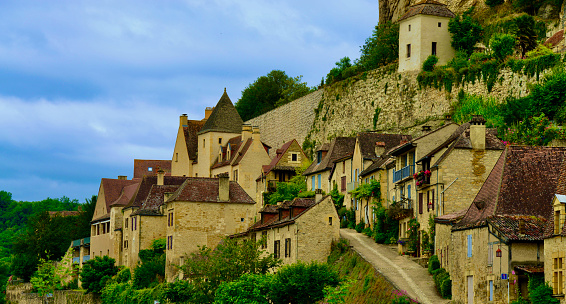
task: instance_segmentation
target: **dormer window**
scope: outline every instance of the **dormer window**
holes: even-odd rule
[[[231,147],[230,143],[228,143],[226,151],[226,159],[229,160],[231,159]]]
[[[317,164],[319,164],[321,162],[322,158],[322,151],[317,151]]]
[[[220,147],[219,150],[218,162],[222,162],[223,161],[222,156],[222,147]]]

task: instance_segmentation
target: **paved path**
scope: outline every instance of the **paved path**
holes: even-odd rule
[[[372,264],[376,270],[382,274],[399,289],[407,291],[410,297],[416,299],[423,304],[432,304],[449,303],[451,300],[444,299],[437,293],[432,276],[429,275],[427,270],[415,262],[404,256],[398,255],[397,250],[389,246],[377,244],[370,238],[363,234],[359,233],[352,229],[341,229],[340,232],[341,237],[347,239],[353,247],[364,259]]]

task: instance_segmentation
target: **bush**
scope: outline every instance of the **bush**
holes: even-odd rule
[[[437,255],[433,255],[429,258],[428,265],[428,272],[431,274],[433,274],[433,270],[434,271],[440,268],[440,263]]]
[[[495,57],[500,61],[502,61],[509,56],[513,54],[515,45],[515,36],[508,34],[495,34],[490,40],[490,45]]]
[[[449,275],[441,284],[440,292],[442,297],[446,299],[451,299],[451,294],[452,282],[450,278],[449,279]]]
[[[496,6],[504,3],[504,0],[485,0],[486,5],[491,6],[489,7],[494,7]]]
[[[387,239],[387,234],[383,233],[379,232],[381,233],[376,233],[374,237],[375,242],[381,244],[385,243],[385,242]]]
[[[365,224],[363,221],[359,223],[355,226],[355,230],[359,233],[360,233],[364,230]]]
[[[289,303],[293,304],[314,303],[324,298],[324,293],[323,291],[326,286],[337,286],[339,282],[338,274],[327,264],[322,264],[315,262],[307,264],[298,261],[298,263],[285,266],[278,270],[271,285],[270,297],[273,303],[277,303],[285,304]]]
[[[448,29],[452,36],[451,44],[456,50],[465,52],[468,56],[472,54],[475,44],[481,40],[483,35],[483,29],[477,20],[473,19],[471,15],[473,10],[473,7],[468,10],[461,16],[457,15],[455,18],[450,19],[448,26]]]
[[[129,268],[125,267],[119,271],[115,277],[115,279],[117,283],[124,283],[128,282],[131,278],[131,272]]]
[[[556,304],[560,303],[560,301],[552,296],[552,288],[547,284],[540,284],[540,285],[530,292],[530,299],[532,304],[552,304],[556,303]]]
[[[367,236],[372,237],[372,231],[371,227],[366,227],[368,228],[363,229],[362,233]]]
[[[83,266],[82,270],[80,274],[82,284],[82,288],[86,289],[86,293],[100,293],[108,280],[118,273],[118,269],[115,265],[115,260],[107,256],[102,257],[98,256],[93,259],[86,261]]]
[[[424,71],[429,71],[429,72],[434,70],[435,66],[438,62],[438,57],[435,55],[431,55],[423,62],[422,69]]]
[[[265,275],[243,274],[238,280],[231,282],[225,282],[220,285],[216,291],[214,304],[246,304],[250,303],[259,304],[269,304],[270,302],[268,297],[270,284],[273,276],[269,274]]]
[[[447,299],[451,298],[451,287],[452,285],[449,273],[443,268],[438,268],[438,269],[430,271],[433,275],[433,277],[435,284],[436,288],[443,298],[447,298]]]

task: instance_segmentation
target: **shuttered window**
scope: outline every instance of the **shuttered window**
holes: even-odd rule
[[[467,257],[472,257],[472,236],[471,234],[467,236]]]

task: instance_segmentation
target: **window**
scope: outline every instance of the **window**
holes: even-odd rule
[[[178,162],[178,153],[176,153],[175,156],[175,162]]]
[[[311,179],[311,187],[313,192],[315,189],[315,176],[313,175]]]
[[[442,23],[440,22],[438,22],[438,27],[441,27],[442,25]]]
[[[153,168],[152,167],[148,167],[148,171],[151,172],[153,171]]]
[[[418,195],[419,205],[419,214],[423,214],[423,193],[419,193]]]
[[[345,161],[343,161],[342,164],[342,168],[343,170],[342,172],[344,175],[345,171]]]
[[[97,233],[95,234],[100,235],[100,225],[95,226],[97,227]]]
[[[130,222],[127,220],[124,221],[125,227],[126,228],[128,228],[128,224]]]
[[[262,234],[262,242],[261,240],[262,244],[260,245],[262,245],[262,249],[266,249],[267,247],[267,231],[263,231]]]
[[[494,289],[493,280],[489,280],[489,301],[493,301],[494,299]]]
[[[556,210],[554,216],[554,234],[560,234],[560,210]]]
[[[405,57],[410,58],[411,56],[411,44],[407,44],[407,53],[406,51],[407,56]]]
[[[173,226],[173,213],[172,211],[168,213],[168,226],[171,227]]]
[[[124,249],[127,249],[128,247],[128,240],[125,240],[124,243]]]
[[[219,144],[222,144],[222,138],[219,138],[218,141]]]
[[[280,241],[278,240],[276,241],[274,241],[274,258],[280,258]]]
[[[234,170],[233,173],[233,180],[237,182],[238,180],[238,170]]]
[[[346,176],[342,176],[341,179],[341,192],[345,192],[347,190],[346,186],[347,188],[346,181]]]
[[[411,31],[411,25],[409,23],[408,27],[408,31]]]
[[[321,189],[321,175],[320,173],[317,177],[318,186],[317,189]]]
[[[329,217],[329,225],[332,225],[332,217]]]
[[[411,199],[411,185],[408,185],[407,188],[407,195],[408,199]]]
[[[292,153],[291,156],[291,161],[295,162],[298,161],[298,154],[296,153]]]
[[[557,255],[555,252],[553,255],[554,256],[553,261],[553,294],[563,294],[564,292],[564,260],[564,256]]]
[[[437,53],[437,42],[432,42],[432,50],[431,54],[434,55],[438,54]]]
[[[290,238],[286,238],[285,241],[285,257],[290,257],[291,255],[291,240]]]
[[[169,250],[173,249],[173,236],[168,236],[167,239],[167,249]]]
[[[322,158],[322,151],[317,151],[317,164],[319,164],[321,162]]]
[[[102,225],[102,234],[108,233],[106,231],[106,224],[104,223],[100,225]]]
[[[467,235],[467,257],[472,257],[472,235],[470,234],[471,235]]]
[[[205,148],[205,139],[203,139],[203,148]]]

